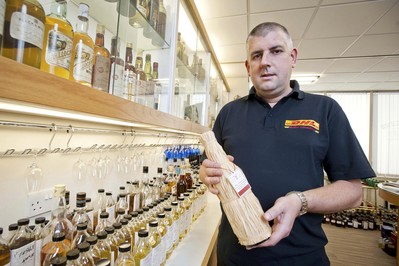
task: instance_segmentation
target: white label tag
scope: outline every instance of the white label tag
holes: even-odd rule
[[[10,34],[12,38],[27,42],[36,46],[42,50],[43,43],[44,27],[44,23],[32,16],[28,14],[20,12],[15,12],[11,15],[10,30]]]
[[[251,187],[246,178],[243,172],[240,168],[236,167],[238,168],[233,172],[234,173],[227,178],[239,197],[243,196]]]
[[[33,241],[26,245],[16,249],[10,251],[10,265],[13,266],[34,266],[35,260],[34,255],[35,257],[35,242]]]

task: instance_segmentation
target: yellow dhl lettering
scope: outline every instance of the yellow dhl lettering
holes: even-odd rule
[[[319,123],[313,120],[286,120],[285,123],[285,128],[296,127],[302,127],[300,126],[307,127],[311,127],[315,129],[317,131],[319,131]]]

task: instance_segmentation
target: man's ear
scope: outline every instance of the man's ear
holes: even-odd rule
[[[291,51],[292,64],[292,68],[294,68],[296,66],[297,56],[298,53],[296,48],[293,48],[292,53]]]
[[[245,68],[246,66],[248,76],[250,76],[250,67],[247,59],[245,62]]]

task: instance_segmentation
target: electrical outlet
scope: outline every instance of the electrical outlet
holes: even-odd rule
[[[33,217],[43,213],[51,211],[52,206],[53,194],[54,193],[52,188],[34,192],[32,192],[28,194],[28,217]]]

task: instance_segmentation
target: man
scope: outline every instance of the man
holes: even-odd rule
[[[359,206],[362,200],[361,179],[375,176],[355,136],[345,115],[339,105],[329,97],[305,93],[299,89],[299,83],[289,80],[296,63],[297,52],[285,27],[276,23],[262,23],[253,29],[247,39],[247,58],[245,65],[253,84],[248,96],[226,104],[217,117],[213,130],[217,139],[231,159],[242,169],[265,211],[264,217],[272,226],[272,233],[269,239],[254,247],[244,247],[239,244],[224,213],[220,225],[217,245],[218,265],[330,265],[324,247],[328,243],[321,226],[324,213],[330,213]],[[200,170],[200,177],[212,193],[217,194],[217,189],[213,185],[219,182],[222,172],[218,163],[205,159]],[[324,170],[332,184],[324,186]]]

